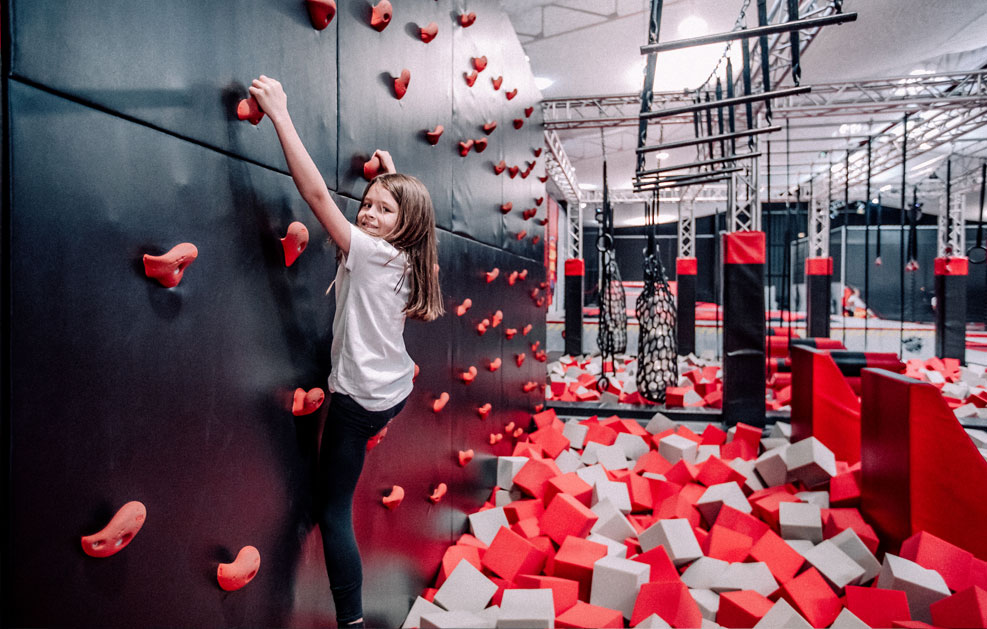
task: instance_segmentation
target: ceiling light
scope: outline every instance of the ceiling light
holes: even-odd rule
[[[922,150],[929,150],[932,148],[931,145],[926,142],[924,142],[920,144],[919,149]]]
[[[661,152],[656,155],[656,159],[660,161],[661,160],[667,159],[669,157],[669,153],[664,151],[662,152]]]
[[[879,190],[879,192],[885,192],[891,189],[892,188],[892,184],[888,184],[884,186],[882,186]]]
[[[581,190],[598,190],[599,186],[595,184],[591,183],[584,182],[580,182],[578,186]]]
[[[939,156],[935,157],[912,167],[910,170],[918,170],[924,167],[934,163],[946,157],[944,154]]]
[[[692,15],[683,19],[679,24],[677,30],[678,34],[684,38],[692,38],[701,36],[709,33],[709,28],[707,22],[699,16]]]
[[[932,70],[920,68],[917,68],[912,70],[909,74],[911,76],[920,76],[932,74],[935,72]]]
[[[554,84],[554,80],[546,77],[535,77],[534,80],[535,86],[540,90],[544,90]]]

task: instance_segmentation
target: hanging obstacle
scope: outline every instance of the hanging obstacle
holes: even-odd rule
[[[638,348],[638,370],[636,379],[638,391],[644,398],[659,403],[665,403],[665,388],[677,385],[676,316],[675,303],[660,260],[656,237],[658,210],[658,194],[656,190],[650,202],[645,204],[645,225],[648,232],[648,242],[644,260],[644,288],[636,302],[636,311],[640,326]]]
[[[976,244],[970,247],[967,251],[967,257],[970,264],[984,264],[987,259],[987,249],[984,245],[983,234],[983,228],[985,217],[984,211],[985,203],[985,192],[987,192],[987,162],[981,165],[981,182],[979,198],[980,214],[976,237]]]
[[[610,204],[607,177],[606,151],[604,146],[603,183],[603,200],[601,233],[597,240],[597,248],[602,255],[600,270],[600,283],[599,288],[600,308],[597,343],[601,354],[602,370],[598,383],[600,391],[608,389],[609,381],[606,375],[608,371],[614,372],[614,355],[626,352],[627,336],[626,296],[621,279],[614,252],[613,211]]]

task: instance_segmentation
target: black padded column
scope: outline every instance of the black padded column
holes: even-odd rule
[[[935,258],[935,291],[936,301],[935,324],[935,340],[936,356],[943,358],[955,358],[965,365],[965,326],[967,305],[966,300],[966,287],[968,271],[968,259],[964,257]]]
[[[695,352],[695,317],[697,266],[697,258],[676,258],[677,289],[676,293],[677,301],[677,342],[679,355],[687,355]]]
[[[766,421],[764,396],[766,383],[765,368],[764,273],[765,251],[765,236],[763,232],[749,231],[724,234],[723,297],[724,352],[723,375],[723,421],[729,425],[742,422],[756,426],[764,426]]]
[[[568,259],[565,263],[565,351],[569,356],[583,354],[582,341],[583,332],[582,327],[583,296],[585,265],[583,259]]]
[[[833,264],[832,257],[807,258],[805,266],[807,294],[807,328],[808,336],[814,338],[828,338],[830,334],[830,290]]]

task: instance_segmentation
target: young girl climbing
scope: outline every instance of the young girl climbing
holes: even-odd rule
[[[286,95],[279,81],[261,75],[248,90],[274,124],[292,177],[300,193],[329,234],[340,255],[335,282],[336,305],[331,353],[332,366],[328,381],[331,393],[320,453],[320,526],[329,580],[339,626],[363,627],[362,566],[352,524],[352,500],[364,461],[367,442],[401,411],[412,388],[414,365],[405,348],[403,333],[406,317],[429,321],[443,315],[442,298],[436,272],[437,258],[434,211],[428,191],[417,178],[395,172],[393,161],[387,151],[375,151],[384,172],[367,184],[354,226],[347,220],[332,199],[323,178],[301,142],[288,113]]]

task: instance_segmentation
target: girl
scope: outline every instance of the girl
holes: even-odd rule
[[[331,353],[332,366],[328,384],[331,395],[320,451],[320,509],[319,520],[328,574],[339,626],[363,627],[362,596],[362,566],[352,524],[352,498],[362,469],[367,441],[399,413],[412,389],[414,364],[404,348],[403,331],[406,317],[430,321],[443,314],[442,299],[435,268],[437,261],[434,211],[428,191],[418,179],[394,172],[394,164],[387,151],[375,151],[384,171],[366,187],[355,225],[349,223],[332,199],[324,181],[297,134],[288,113],[286,95],[278,81],[261,75],[248,90],[274,124],[292,177],[300,193],[336,245],[340,257],[335,282],[336,302]]]

